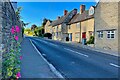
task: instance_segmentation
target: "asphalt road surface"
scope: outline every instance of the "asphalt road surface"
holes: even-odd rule
[[[98,52],[92,51],[93,50],[89,50],[82,48],[74,47],[65,43],[55,42],[57,41],[52,41],[40,38],[30,37],[26,38],[29,39],[30,39],[41,53],[48,61],[49,62],[66,78],[118,78],[118,71],[120,67],[118,63],[118,57],[117,57],[110,55]]]

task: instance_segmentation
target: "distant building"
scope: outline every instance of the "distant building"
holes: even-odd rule
[[[119,27],[120,29],[120,21],[119,21],[120,19],[118,19],[120,15],[120,1],[119,3],[117,2],[100,2],[103,0],[99,0],[101,1],[97,4],[95,11],[95,47],[100,48],[102,48],[108,50],[116,51],[120,50],[120,34],[119,29],[120,31]]]
[[[51,33],[52,35],[52,26],[49,25],[53,22],[51,20],[47,20],[47,21],[44,27],[44,32],[47,33]]]
[[[83,37],[84,38],[88,40],[87,41],[89,40],[90,36],[94,36],[94,6],[91,6],[89,10],[85,10],[85,5],[81,5],[80,8],[80,13],[76,14],[71,20],[68,24],[68,31],[69,37],[69,41],[78,42],[82,42]]]

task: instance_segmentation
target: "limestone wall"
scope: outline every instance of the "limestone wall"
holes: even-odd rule
[[[117,51],[118,51],[118,2],[99,2],[95,10],[95,47],[103,48],[108,50]],[[108,30],[115,30],[115,38],[111,39],[109,39],[107,38],[107,34]],[[101,38],[98,38],[98,31],[103,31],[103,38],[99,39]]]
[[[22,28],[21,24],[20,20],[19,22],[16,16],[15,12],[10,2],[0,2],[0,62],[2,62],[2,57],[3,59],[2,54],[6,54],[9,53],[11,48],[17,49],[16,48],[16,43],[13,43],[12,40],[14,36],[12,35],[10,31],[12,27],[13,26],[14,26],[18,25],[20,28],[20,33],[19,34],[15,34],[19,37],[19,42],[23,41],[22,40],[22,30],[21,26]]]

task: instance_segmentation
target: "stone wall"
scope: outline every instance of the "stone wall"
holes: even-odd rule
[[[101,48],[114,51],[118,51],[118,2],[99,2],[97,5],[96,9],[95,10],[95,47]],[[115,38],[113,39],[109,39],[107,38],[107,34],[108,30],[115,30]],[[98,38],[98,31],[103,31],[103,38],[99,39],[101,38]]]
[[[91,37],[90,33],[91,31],[93,37],[94,29],[94,18],[92,18],[81,22],[81,42],[82,40],[82,33],[86,32],[86,40],[88,41],[90,38]]]
[[[17,18],[15,12],[11,3],[12,2],[7,1],[9,2],[0,2],[0,62],[2,62],[2,54],[4,54],[9,53],[11,48],[15,48],[14,49],[16,48],[16,43],[13,43],[12,40],[14,36],[12,35],[10,31],[12,27],[13,26],[14,26],[18,25],[20,28],[20,33],[19,34],[15,34],[19,36],[19,42],[23,41],[22,40],[22,28],[21,23]]]
[[[118,47],[119,57],[120,55],[120,2],[119,0],[118,7],[118,23],[119,21],[118,26]]]

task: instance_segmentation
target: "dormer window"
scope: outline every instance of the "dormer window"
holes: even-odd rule
[[[94,13],[94,7],[91,7],[89,10],[89,15],[93,15]]]

